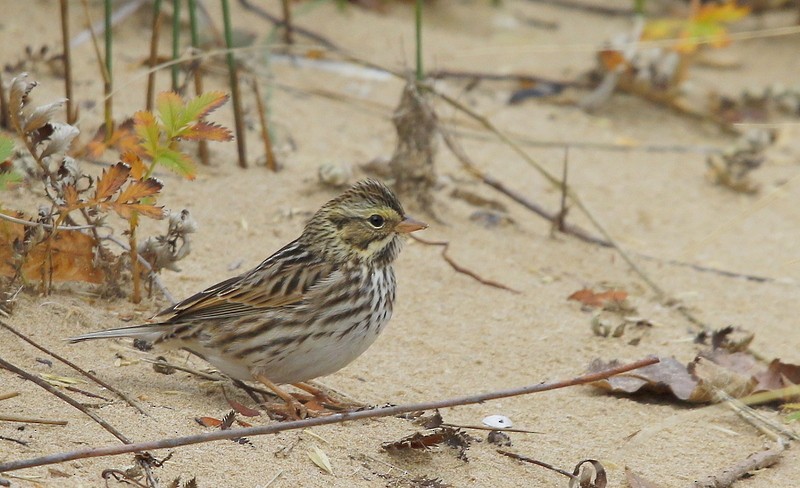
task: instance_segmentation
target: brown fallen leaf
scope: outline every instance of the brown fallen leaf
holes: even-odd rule
[[[687,370],[687,366],[671,357],[659,357],[660,362],[656,364],[592,383],[592,385],[611,392],[622,393],[634,393],[642,391],[648,391],[660,394],[669,393],[680,400],[689,402],[708,401],[694,397],[698,382]],[[617,366],[621,363],[615,360],[608,362],[596,359],[588,367],[588,372],[597,372],[612,367]]]
[[[800,384],[800,365],[790,364],[784,363],[778,359],[774,359],[769,365],[766,371],[763,371],[755,375],[757,383],[754,389],[755,392],[770,391]],[[790,401],[797,397],[785,399]]]
[[[596,292],[590,289],[586,288],[573,293],[566,299],[577,301],[583,305],[590,308],[596,308],[624,310],[631,307],[624,303],[628,296],[628,293],[622,290],[616,290],[614,289],[601,292]]]
[[[223,424],[222,420],[215,418],[205,416],[207,417],[198,417],[194,419],[200,425],[204,427],[219,427]]]
[[[230,407],[235,411],[241,415],[248,417],[256,417],[260,415],[259,411],[252,408],[246,406],[233,399],[226,398],[228,402]]]
[[[445,426],[441,426],[436,428],[414,433],[399,440],[391,442],[383,442],[382,449],[389,451],[399,451],[411,449],[419,449],[428,450],[432,447],[444,444],[445,445],[458,449],[458,458],[467,462],[466,451],[470,446],[473,439],[468,435],[459,429]]]

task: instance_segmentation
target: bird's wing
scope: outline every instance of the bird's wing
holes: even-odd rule
[[[248,315],[269,309],[291,305],[302,301],[313,286],[329,278],[335,270],[333,266],[320,259],[314,259],[294,241],[248,272],[221,282],[206,289],[159,313],[150,320],[151,323],[173,323],[188,320],[206,320]]]

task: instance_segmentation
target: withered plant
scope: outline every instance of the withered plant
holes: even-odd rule
[[[132,300],[137,303],[141,298],[141,264],[138,254],[142,252],[151,272],[166,268],[175,269],[174,262],[188,254],[190,248],[187,235],[196,227],[186,210],[171,216],[167,235],[146,239],[141,246],[137,245],[137,230],[141,216],[160,220],[166,216],[163,208],[156,204],[163,185],[153,174],[160,165],[192,180],[195,175],[195,167],[191,157],[180,151],[178,144],[181,140],[227,141],[232,137],[227,128],[202,120],[227,100],[227,95],[221,92],[208,92],[185,102],[174,92],[161,93],[157,98],[155,113],[140,111],[134,115],[129,135],[118,162],[106,168],[97,179],[81,171],[79,160],[66,154],[79,131],[75,126],[51,120],[65,103],[61,100],[40,106],[31,105],[29,95],[37,83],[22,75],[13,80],[9,95],[10,123],[35,163],[23,169],[27,180],[41,182],[46,203],[35,218],[20,212],[0,209],[4,217],[0,225],[0,275],[10,277],[12,284],[18,280],[40,280],[41,292],[48,293],[54,280],[104,283],[119,294],[119,274],[129,262],[133,280]],[[100,229],[114,229],[105,221],[112,212],[127,222],[128,252],[117,257],[102,245],[113,235],[100,236]]]

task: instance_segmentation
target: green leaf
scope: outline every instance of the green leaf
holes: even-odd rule
[[[162,92],[156,98],[156,108],[167,135],[168,138],[172,138],[182,127],[189,122],[185,120],[185,111],[183,107],[183,103],[181,98],[176,92]]]
[[[187,102],[185,108],[186,124],[193,121],[197,121],[205,117],[225,103],[228,99],[228,95],[221,91],[209,91],[201,94]]]
[[[158,125],[152,113],[145,111],[139,111],[133,115],[135,130],[141,141],[140,145],[151,158],[155,158],[159,150],[159,139],[160,133]]]
[[[187,155],[171,149],[166,148],[162,148],[154,160],[155,164],[161,164],[180,175],[185,177],[190,180],[195,179],[195,166],[191,159]]]

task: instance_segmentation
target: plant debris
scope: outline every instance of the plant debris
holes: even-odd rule
[[[459,429],[445,426],[441,426],[436,428],[430,429],[407,436],[399,440],[391,442],[383,442],[382,449],[392,452],[417,449],[429,451],[433,446],[445,445],[457,449],[457,457],[464,462],[468,462],[466,452],[474,439],[464,432]]]

